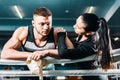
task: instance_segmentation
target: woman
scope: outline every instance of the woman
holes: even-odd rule
[[[100,62],[102,68],[108,68],[110,65],[111,58],[110,57],[110,53],[109,40],[108,27],[107,27],[105,19],[101,18],[99,19],[95,14],[89,13],[85,13],[83,14],[77,18],[76,23],[74,26],[74,30],[77,35],[78,33],[79,38],[73,43],[74,47],[75,48],[72,48],[68,49],[67,46],[66,34],[65,32],[61,32],[58,34],[59,40],[58,50],[60,58],[65,59],[78,59],[86,57],[97,53],[100,54],[102,53],[102,58]],[[76,63],[77,65],[77,69],[93,69],[93,66],[94,60],[89,61]],[[99,77],[97,76],[83,76],[83,80],[99,80]],[[99,39],[96,39],[96,34],[99,34]]]

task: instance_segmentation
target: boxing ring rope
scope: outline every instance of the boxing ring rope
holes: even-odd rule
[[[86,75],[84,76],[91,75],[95,75],[93,76],[102,75],[119,75],[120,73],[120,69],[109,69],[105,70],[101,69],[96,69],[92,70],[43,70],[42,72],[44,77],[45,76],[77,76]],[[0,76],[17,76],[15,77],[20,76],[37,76],[39,75],[32,74],[28,69],[27,71],[23,70],[24,71],[20,70],[0,70]],[[48,63],[56,64],[60,64],[65,63],[65,64],[69,63],[82,62],[92,60],[96,60],[96,55],[94,55],[81,59],[76,60],[62,59],[59,60],[55,59],[51,59],[47,60],[50,62]],[[0,59],[0,65],[26,65],[26,62],[25,61],[15,60],[8,60]],[[120,54],[120,50],[118,50],[114,51],[116,50],[113,51],[115,55],[116,53],[118,57],[118,54]]]
[[[91,76],[106,75],[120,75],[120,70],[118,69],[110,69],[106,70],[100,69],[97,69],[93,70],[45,70],[47,71],[43,70],[43,76],[79,76],[83,75],[86,76],[91,75]],[[30,71],[26,71],[14,70],[8,70],[10,71],[4,70],[0,70],[0,76],[10,76],[8,77],[13,76],[19,77],[22,76],[26,77],[29,76],[39,76],[34,74],[33,75]]]
[[[97,55],[93,55],[80,59],[73,60],[67,59],[60,59],[48,58],[44,58],[48,60],[48,63],[57,64],[67,63],[66,64],[70,63],[83,62],[92,60],[96,60],[97,59]],[[26,62],[25,61],[17,60],[12,60],[0,59],[0,65],[26,65]],[[111,53],[113,54],[112,57],[120,56],[120,49],[115,49],[114,51],[113,49]],[[119,59],[118,61],[120,61]]]
[[[44,58],[49,62],[47,63],[54,64],[64,64],[62,63],[66,64],[71,63],[82,62],[87,61],[94,60],[98,59],[96,57],[96,55],[94,55],[80,59],[75,60],[65,59],[60,59],[48,58],[50,57]],[[26,62],[25,61],[17,60],[12,60],[0,59],[0,65],[26,65]]]

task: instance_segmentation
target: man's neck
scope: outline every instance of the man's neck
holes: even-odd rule
[[[38,33],[38,32],[34,30],[34,36],[35,40],[44,41],[46,41],[47,37],[48,36],[44,36]]]

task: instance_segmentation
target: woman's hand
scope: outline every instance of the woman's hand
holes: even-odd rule
[[[58,27],[54,28],[54,29],[56,33],[62,32],[66,32],[66,30],[62,27]]]

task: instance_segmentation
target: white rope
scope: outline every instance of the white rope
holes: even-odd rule
[[[26,62],[25,61],[17,60],[10,60],[4,59],[0,59],[0,65],[26,65]]]
[[[107,70],[97,69],[95,70],[47,70],[43,71],[43,76],[79,76],[83,75],[86,76],[91,75],[91,76],[106,75],[119,75],[120,73],[120,69],[111,69]],[[0,76],[17,76],[15,77],[24,76],[24,77],[27,76],[25,77],[30,76],[40,76],[38,75],[33,74],[29,71],[25,71],[15,70],[10,70],[8,71],[4,70],[0,70]]]
[[[98,69],[94,70],[62,70],[64,71],[60,70],[50,71],[43,72],[43,75],[52,76],[79,76],[83,75],[86,76],[91,75],[92,76],[105,75],[116,75],[120,74],[120,70],[118,69],[110,69],[106,71],[106,70],[101,69]]]
[[[48,60],[48,63],[57,64],[61,64],[62,63],[66,64],[70,63],[83,62],[87,61],[96,60],[97,59],[96,55],[97,57],[96,53],[95,55],[93,55],[80,59],[70,60],[72,59],[58,59],[60,60],[56,59],[50,59],[44,58]]]
[[[120,56],[120,49],[115,49],[110,52],[114,55],[112,56]]]
[[[52,63],[52,64],[63,64],[64,63],[65,64],[66,63],[84,62],[84,61],[89,61],[89,60],[92,60],[95,59],[95,55],[93,55],[82,59],[78,59],[78,60],[60,59],[59,61],[58,59],[49,58],[49,57],[45,58],[48,62],[47,63]],[[26,62],[25,61],[20,61],[20,60],[4,60],[4,59],[1,59],[0,62],[1,65],[26,65]],[[8,74],[8,71],[7,71],[7,74],[5,74],[5,72],[0,73],[0,75],[2,75],[2,76],[33,76],[31,75],[33,73],[26,75],[25,72],[22,71],[21,73],[20,71],[15,71],[13,74],[11,74],[12,72],[10,71],[10,73]],[[39,68],[40,73],[39,73],[39,80],[43,80],[43,73],[42,73],[42,68]],[[42,67],[42,64],[41,64],[41,67]],[[17,72],[16,74],[15,72]],[[4,73],[3,75],[2,73]],[[34,67],[34,64],[33,64]],[[20,72],[20,75],[19,72]],[[48,75],[51,76],[51,75]],[[52,74],[50,73],[50,74]],[[60,74],[60,75],[62,75]],[[41,61],[42,62],[42,61]],[[30,70],[31,71],[31,70]],[[48,73],[48,72],[47,72]],[[53,72],[54,73],[54,72]]]
[[[71,63],[82,62],[86,61],[95,60],[97,58],[95,56],[97,55],[94,55],[80,59],[73,60],[67,59],[60,59],[48,58],[49,57],[45,58],[48,62],[48,63],[53,64],[59,64],[66,63],[64,64]],[[24,61],[16,60],[12,60],[0,59],[0,65],[26,65],[26,62]]]
[[[108,75],[116,75],[120,74],[120,70],[118,69],[110,69],[106,71],[101,69],[97,69],[99,70],[63,70],[65,71],[61,70],[55,70],[43,71],[43,76],[75,76],[86,75],[84,76],[91,75],[95,75],[93,76],[100,75],[105,75],[103,74]],[[71,63],[82,62],[86,61],[95,60],[97,59],[96,55],[94,55],[80,59],[75,60],[65,59],[60,59],[60,60],[52,58],[44,58],[47,59],[48,63],[55,64],[61,64],[65,63],[63,64]],[[0,70],[0,76],[40,76],[38,75],[33,74],[29,71],[22,71],[14,70],[16,71],[10,70],[5,71],[7,70]],[[25,61],[15,60],[8,60],[0,59],[0,65],[26,65],[26,62]],[[114,53],[112,54],[119,54],[119,52],[120,50],[115,50],[113,51]],[[116,51],[118,52],[116,53],[115,53]]]
[[[58,64],[65,63],[65,64],[70,63],[83,62],[92,60],[96,60],[98,58],[96,56],[98,55],[93,55],[80,59],[73,60],[69,59],[56,59],[49,57],[44,58],[48,60],[48,63],[54,64]],[[0,59],[0,65],[26,65],[26,62],[25,61],[15,60],[10,60]],[[120,49],[115,49],[110,52],[113,54],[114,58],[115,57],[120,55]]]

